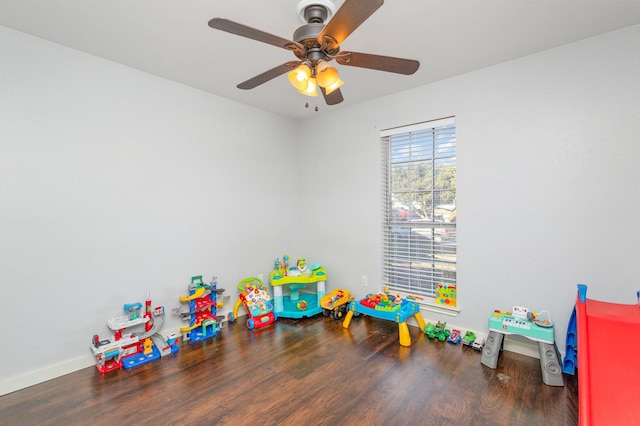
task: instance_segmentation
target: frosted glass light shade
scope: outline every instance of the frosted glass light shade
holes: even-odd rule
[[[312,77],[308,79],[308,83],[307,86],[303,89],[299,89],[299,92],[305,95],[310,96],[314,96],[312,97],[318,96],[317,85],[316,79]]]
[[[288,78],[290,83],[298,90],[305,90],[308,85],[308,81],[311,74],[311,70],[306,64],[302,64],[292,71],[288,73]]]
[[[325,91],[327,95],[331,93],[342,86],[344,83],[342,80],[338,79],[335,83],[325,88]]]
[[[332,67],[326,62],[320,62],[316,67],[316,76],[317,82],[320,87],[327,88],[332,85],[336,83],[339,79],[339,74],[336,68]]]

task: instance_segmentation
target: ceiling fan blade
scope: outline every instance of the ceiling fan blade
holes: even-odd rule
[[[318,42],[322,44],[326,43],[335,48],[341,44],[348,36],[379,8],[383,5],[384,0],[346,0],[323,29],[318,36]]]
[[[320,88],[323,96],[327,105],[335,105],[341,103],[344,99],[342,94],[339,88],[336,89],[329,94],[326,93],[326,89],[321,87]]]
[[[304,50],[304,47],[298,43],[248,26],[223,18],[212,18],[208,23],[209,27],[244,37],[279,47],[288,50]]]
[[[414,60],[362,53],[342,51],[335,58],[338,63],[342,65],[358,67],[408,75],[414,74],[418,69],[420,65],[419,61]]]
[[[252,89],[273,79],[296,68],[300,63],[296,61],[292,61],[280,65],[258,75],[237,85],[237,88],[247,90]]]

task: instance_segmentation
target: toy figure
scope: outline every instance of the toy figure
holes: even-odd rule
[[[288,263],[289,257],[286,253],[284,256],[283,254],[282,268],[283,272],[283,276],[288,276],[288,269],[289,271]]]
[[[311,277],[312,273],[312,271],[307,267],[305,258],[299,258],[297,262],[297,267],[300,272],[308,277]]]
[[[273,278],[275,279],[279,279],[282,277],[281,268],[280,262],[278,257],[275,257],[274,266],[274,274]]]

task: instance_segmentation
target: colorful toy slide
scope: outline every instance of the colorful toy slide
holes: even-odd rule
[[[638,410],[640,395],[640,290],[637,295],[638,303],[634,305],[618,304],[586,299],[587,286],[579,283],[576,305],[578,339],[577,343],[578,361],[579,421],[580,426],[617,425],[633,425],[640,424],[640,414]]]
[[[181,296],[179,300],[181,301],[179,302],[185,302],[198,299],[203,297],[205,294],[205,290],[206,290],[204,286],[195,289],[194,293],[189,296]]]

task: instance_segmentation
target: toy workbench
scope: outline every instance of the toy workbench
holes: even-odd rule
[[[482,353],[481,363],[490,368],[495,369],[502,349],[503,340],[505,335],[519,335],[538,343],[543,382],[550,386],[564,386],[559,352],[555,343],[553,323],[543,324],[539,322],[530,320],[525,317],[515,316],[506,312],[497,310],[489,317],[489,334]]]

